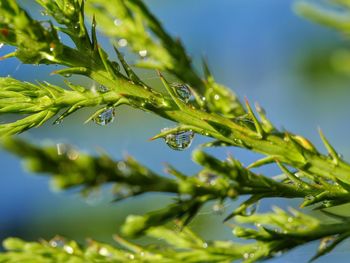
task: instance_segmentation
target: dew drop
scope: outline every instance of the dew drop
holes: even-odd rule
[[[279,251],[275,252],[272,254],[274,257],[278,257],[282,256],[283,252],[282,251]]]
[[[336,238],[333,236],[328,236],[330,237],[326,237],[322,239],[321,239],[319,247],[319,251],[326,249],[332,245]]]
[[[105,93],[109,91],[109,89],[103,85],[99,85],[97,88],[97,90],[101,93]]]
[[[308,201],[312,201],[316,198],[312,195],[308,195],[304,198]]]
[[[148,53],[148,51],[146,50],[141,50],[138,52],[141,57],[146,57]]]
[[[115,26],[121,26],[122,24],[122,20],[116,18],[113,23],[114,23]]]
[[[136,257],[132,254],[129,254],[128,257],[130,260],[134,260],[135,258]]]
[[[172,149],[180,151],[189,148],[193,140],[194,134],[195,133],[191,130],[187,130],[189,131],[181,131],[166,135],[164,138],[167,145]]]
[[[108,124],[112,122],[114,120],[115,114],[115,110],[112,106],[101,113],[96,117],[92,120],[97,124],[103,126]]]
[[[68,145],[63,143],[60,143],[56,144],[57,153],[58,155],[62,155],[66,154],[66,153],[68,149]]]
[[[72,76],[72,74],[71,73],[67,73],[63,75],[65,76],[64,77],[68,78]]]
[[[244,259],[249,259],[249,253],[244,253],[243,256]]]
[[[4,43],[0,43],[0,47],[1,49],[4,45]]]
[[[101,247],[98,252],[101,256],[108,257],[112,256],[112,255],[107,248],[103,247]]]
[[[56,119],[53,123],[55,125],[61,124],[63,121],[63,119],[61,118]]]
[[[249,216],[255,213],[258,207],[258,202],[255,203],[251,204],[253,205],[249,205],[246,209],[246,215]]]
[[[180,84],[176,83],[172,84],[172,88],[173,86],[175,90],[180,99],[184,102],[187,103],[190,99],[192,95],[192,94],[189,88],[186,84]]]
[[[56,44],[54,43],[50,43],[50,49],[48,49],[52,52],[55,50]]]
[[[66,242],[64,238],[57,236],[55,237],[49,241],[50,246],[54,247],[54,248],[58,247],[56,248],[63,248],[65,246],[65,242]]]
[[[205,241],[202,245],[203,248],[208,248],[208,245]]]
[[[72,247],[68,245],[64,245],[63,249],[67,252],[65,253],[72,254],[74,253],[74,251],[73,247]]]
[[[215,185],[218,178],[215,174],[213,174],[206,172],[202,172],[197,175],[199,180],[204,183],[206,183],[210,185]]]
[[[127,46],[128,42],[126,39],[123,38],[118,40],[118,44],[120,47],[124,47]]]
[[[216,94],[214,96],[214,100],[219,100],[220,99],[220,95]]]
[[[48,14],[47,10],[41,10],[40,13],[42,16],[48,16]]]

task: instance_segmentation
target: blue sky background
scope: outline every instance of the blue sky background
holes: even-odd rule
[[[287,129],[311,139],[318,146],[322,146],[316,129],[319,125],[333,144],[344,156],[346,160],[350,159],[349,141],[350,127],[348,118],[350,106],[348,100],[350,93],[349,80],[329,72],[322,59],[333,48],[347,46],[349,40],[329,29],[321,27],[297,16],[292,10],[293,0],[259,0],[193,0],[161,1],[145,1],[172,35],[181,37],[189,53],[197,66],[203,54],[207,57],[217,81],[231,87],[240,97],[247,96],[251,102],[258,101],[266,110],[270,118],[278,127]],[[58,193],[49,188],[48,177],[28,174],[21,165],[22,161],[0,150],[0,239],[9,236],[18,236],[28,239],[49,238],[57,234],[81,240],[88,237],[109,241],[127,214],[146,212],[164,205],[171,197],[157,194],[134,198],[116,204],[108,203],[108,196],[98,195],[85,200],[76,192]],[[91,123],[84,126],[83,121],[93,110],[83,110],[66,119],[61,125],[52,126],[50,123],[21,135],[36,143],[71,143],[88,152],[95,153],[97,147],[102,147],[115,158],[121,158],[124,153],[128,153],[158,172],[162,172],[164,162],[168,162],[191,175],[200,168],[190,161],[191,151],[176,152],[167,147],[162,140],[151,142],[146,140],[171,123],[153,115],[125,108],[119,108],[115,122],[105,127],[99,127]],[[55,67],[24,65],[14,58],[0,62],[0,76],[10,75],[25,81],[45,80],[62,84],[62,77],[48,75]],[[209,206],[204,208],[192,226],[208,239],[232,239],[231,229],[221,224],[222,216],[215,215]],[[318,244],[314,242],[270,262],[305,262],[313,255]],[[226,148],[211,150],[216,156],[223,157],[229,152],[246,164],[256,159],[257,155],[244,150]],[[329,255],[322,258],[317,262],[333,261],[346,262],[349,255],[347,241]],[[272,205],[287,206],[297,206],[299,200],[286,201],[276,199],[261,203],[259,212],[269,211]],[[262,171],[269,176],[280,173],[275,167],[268,167]],[[154,72],[141,72],[145,81],[154,81]],[[72,81],[87,86],[92,84],[86,79],[71,77]],[[26,2],[27,9],[40,18],[38,8]],[[197,136],[192,147],[207,140]],[[6,54],[12,48],[4,46],[0,51],[0,55]],[[101,37],[103,46],[108,47],[109,41]],[[227,213],[237,204],[227,204]],[[344,211],[346,206],[337,210]],[[6,120],[0,116],[0,121]]]

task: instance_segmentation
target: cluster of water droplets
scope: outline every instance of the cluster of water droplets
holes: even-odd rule
[[[59,236],[57,236],[55,237],[49,241],[49,245],[52,247],[56,248],[60,248],[64,250],[65,252],[69,254],[73,254],[74,252],[74,248],[68,244],[67,243],[65,239]]]
[[[186,131],[178,131],[173,133],[167,134],[164,138],[164,139],[166,143],[171,149],[179,151],[184,150],[190,147],[192,143],[194,137],[194,133],[192,130],[188,130]],[[164,129],[161,131],[165,131],[168,129]]]
[[[114,121],[115,117],[115,111],[114,107],[109,107],[95,117],[93,119],[94,122],[99,125],[104,126]]]

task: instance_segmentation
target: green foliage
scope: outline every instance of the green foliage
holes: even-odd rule
[[[2,58],[16,57],[27,64],[57,64],[66,67],[52,73],[66,76],[72,74],[84,75],[98,83],[99,89],[90,89],[67,82],[68,89],[56,86],[46,82],[35,84],[19,81],[9,77],[0,79],[0,114],[12,113],[23,114],[23,118],[16,121],[0,124],[1,147],[26,160],[29,170],[51,176],[58,189],[79,188],[85,194],[94,188],[108,184],[113,186],[113,193],[116,201],[150,192],[170,193],[175,196],[173,203],[162,209],[143,215],[129,215],[121,228],[123,235],[130,237],[145,235],[164,239],[169,245],[138,246],[116,237],[122,248],[91,241],[84,247],[72,241],[53,240],[36,243],[27,243],[18,239],[9,239],[3,243],[8,252],[0,254],[0,262],[123,262],[133,259],[139,262],[229,262],[242,259],[246,262],[269,258],[300,245],[316,240],[323,240],[314,259],[330,251],[339,243],[350,235],[349,219],[327,213],[336,218],[335,222],[322,222],[316,218],[291,209],[290,214],[275,207],[274,212],[265,214],[255,214],[254,208],[260,199],[277,197],[302,199],[301,207],[312,206],[315,210],[350,203],[350,165],[342,159],[320,130],[320,136],[328,153],[324,154],[305,138],[287,131],[279,131],[267,118],[264,110],[258,104],[253,110],[247,99],[244,106],[230,89],[215,82],[207,64],[203,60],[203,77],[195,71],[187,54],[180,41],[171,37],[140,0],[36,0],[55,21],[36,21],[14,1],[0,0],[0,41],[18,49]],[[193,160],[204,168],[194,175],[188,175],[169,166],[167,170],[173,178],[157,174],[130,157],[117,161],[105,154],[97,156],[85,154],[68,145],[62,145],[42,147],[14,138],[7,137],[41,125],[54,117],[53,123],[59,123],[79,109],[96,106],[100,107],[87,121],[101,119],[101,114],[120,105],[125,105],[150,112],[179,124],[174,128],[163,130],[151,139],[164,138],[168,144],[170,135],[173,140],[178,135],[188,132],[201,134],[213,139],[193,153]],[[253,240],[249,243],[238,243],[218,241],[207,242],[194,235],[186,226],[197,214],[203,205],[213,201],[219,209],[225,200],[234,200],[242,195],[249,198],[227,215],[226,220],[233,218],[239,225],[232,230],[236,237]],[[134,66],[157,70],[160,79],[165,87],[160,93],[143,82],[119,51],[117,46],[126,44],[143,58]],[[206,153],[204,148],[221,146],[236,146],[263,154],[263,158],[245,167],[238,161],[229,156],[226,160],[220,160]],[[297,10],[312,19],[345,32],[349,29],[346,18],[316,9],[308,4],[298,4]],[[113,39],[119,39],[113,46],[119,60],[112,61],[98,43],[96,29]],[[251,169],[276,162],[283,174],[275,178],[255,173]],[[62,43],[59,37],[63,32],[74,42],[74,48]],[[166,72],[176,78],[181,85],[169,83],[160,71]],[[180,96],[179,87],[190,90],[192,97],[189,101]],[[349,1],[333,1],[345,8],[349,8]],[[90,19],[91,25],[90,30],[86,25]],[[170,224],[176,224],[176,229],[171,229]],[[174,140],[171,148],[177,148]]]

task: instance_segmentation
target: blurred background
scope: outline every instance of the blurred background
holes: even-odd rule
[[[207,57],[211,68],[217,81],[231,87],[242,99],[245,95],[252,102],[258,101],[266,110],[270,119],[279,127],[307,137],[318,147],[322,147],[317,131],[318,125],[346,160],[350,161],[350,151],[348,137],[350,133],[350,124],[348,118],[350,107],[348,100],[350,94],[349,77],[334,67],[333,52],[347,47],[350,40],[331,30],[311,23],[295,14],[292,9],[293,1],[289,0],[217,0],[167,1],[147,0],[147,4],[173,36],[180,36],[196,66],[203,55]],[[57,192],[50,188],[49,177],[30,174],[24,170],[20,160],[0,150],[0,241],[9,236],[17,236],[28,240],[49,239],[58,234],[81,241],[88,237],[103,241],[112,242],[112,236],[128,214],[140,214],[162,207],[171,200],[172,196],[153,194],[129,199],[119,203],[111,203],[108,193],[100,192],[84,198],[76,191]],[[35,143],[70,143],[89,153],[96,153],[96,149],[102,148],[117,160],[127,153],[161,174],[165,163],[170,163],[188,174],[198,171],[199,167],[191,162],[191,149],[184,152],[172,151],[162,140],[151,142],[146,140],[171,123],[156,116],[124,107],[118,108],[115,121],[107,126],[98,126],[93,123],[83,125],[84,121],[94,109],[82,110],[54,126],[50,123],[21,135]],[[27,81],[45,80],[62,85],[62,77],[48,75],[56,67],[24,65],[14,58],[0,62],[0,77],[9,75]],[[221,223],[224,216],[215,214],[210,206],[206,206],[191,225],[202,237],[209,239],[233,239],[231,229]],[[305,262],[314,254],[318,244],[312,243],[273,260],[270,262]],[[228,147],[209,151],[222,158],[229,152],[246,165],[258,157],[247,151]],[[329,255],[321,258],[316,262],[327,262],[331,260],[347,263],[349,243],[345,242]],[[300,200],[289,201],[274,199],[261,203],[258,212],[270,211],[272,205],[297,207]],[[30,1],[20,1],[38,19],[45,19],[40,14],[40,8]],[[154,72],[142,70],[141,75],[146,82],[159,83]],[[71,77],[71,81],[88,87],[93,84],[85,78]],[[260,170],[270,176],[280,173],[272,166]],[[197,135],[192,148],[207,140]],[[0,57],[13,49],[5,46],[0,49]],[[101,38],[103,46],[110,50],[108,39]],[[226,207],[226,214],[237,204],[229,202]],[[347,207],[337,208],[343,212]],[[5,117],[0,117],[0,121],[5,121]]]

